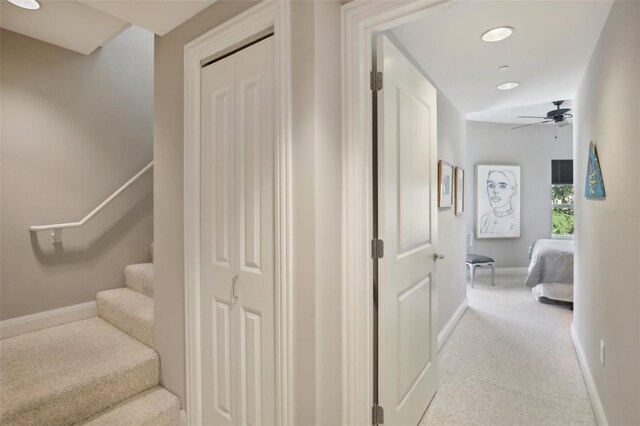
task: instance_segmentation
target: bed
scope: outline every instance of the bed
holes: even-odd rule
[[[550,239],[540,239],[535,242],[532,248],[529,267],[525,285],[532,288],[533,296],[539,301],[543,298],[565,302],[573,302],[574,245],[572,240]]]

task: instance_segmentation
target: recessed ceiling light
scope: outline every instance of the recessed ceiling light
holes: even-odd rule
[[[503,40],[511,36],[514,32],[514,28],[506,26],[504,27],[500,27],[489,30],[483,33],[481,37],[483,41],[488,42],[495,42]]]
[[[517,82],[504,82],[506,83],[499,84],[497,87],[498,90],[510,90],[519,86],[519,83]]]
[[[509,69],[510,67],[508,65],[505,65],[498,67],[498,70],[501,71],[505,71]]]
[[[40,8],[40,5],[37,0],[8,0],[10,3],[14,5],[25,9],[32,10],[36,10]]]

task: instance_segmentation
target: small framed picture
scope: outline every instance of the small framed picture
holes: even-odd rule
[[[453,166],[439,159],[438,166],[438,185],[439,189],[438,194],[438,208],[448,208],[453,206],[453,194],[454,190],[453,185]]]
[[[464,211],[464,170],[456,166],[455,171],[455,214],[458,215],[462,214]]]

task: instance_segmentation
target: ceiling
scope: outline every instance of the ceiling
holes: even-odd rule
[[[202,10],[215,2],[215,0],[146,0],[124,1],[102,0],[39,0],[41,8],[34,11],[22,9],[11,4],[4,0],[0,0],[2,8],[0,26],[5,29],[87,55],[114,38],[130,25],[136,25],[159,35],[164,35]]]
[[[611,1],[528,1],[518,0],[496,1],[469,0],[454,1],[444,10],[391,30],[395,37],[457,108],[471,120],[516,123],[527,123],[532,121],[515,119],[517,115],[545,115],[553,106],[550,101],[574,98],[577,88],[611,8]],[[510,26],[516,28],[512,36],[500,42],[488,43],[482,41],[481,36],[485,31],[500,26]],[[501,91],[496,89],[496,85],[509,81],[518,81],[521,85],[513,90]],[[497,70],[502,65],[509,65],[509,70]],[[514,111],[510,108],[529,106]]]

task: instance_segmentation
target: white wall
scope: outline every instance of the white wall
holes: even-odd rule
[[[1,225],[2,231],[1,248],[1,319],[7,319],[94,300],[96,291],[124,286],[123,269],[126,265],[150,260],[149,247],[153,237],[152,172],[148,173],[115,200],[83,227],[64,231],[63,244],[53,247],[49,232],[30,233],[28,226],[77,221],[92,210],[151,160],[153,155],[153,35],[147,31],[132,27],[90,55],[86,56],[2,29],[1,44],[1,141]]]
[[[438,252],[445,254],[445,259],[437,262],[436,266],[438,291],[438,329],[441,333],[462,303],[466,301],[466,278],[465,274],[466,238],[466,216],[471,214],[469,209],[465,205],[465,212],[461,215],[454,215],[453,208],[438,210]],[[463,114],[457,111],[451,102],[442,92],[438,90],[438,158],[453,165],[466,169],[466,122]],[[465,192],[469,191],[470,185],[467,178]],[[469,176],[469,170],[465,169],[465,176]]]
[[[551,237],[551,159],[573,159],[572,144],[573,125],[557,129],[557,139],[555,139],[554,125],[541,125],[512,130],[515,124],[492,123],[469,121],[467,125],[467,188],[465,203],[467,207],[467,228],[476,234],[476,219],[475,168],[476,164],[512,164],[521,166],[521,185],[520,192],[521,208],[521,233],[519,238],[505,239],[475,239],[469,252],[490,256],[495,260],[497,267],[525,267],[529,265],[528,248],[538,239]]]
[[[575,236],[576,248],[575,267],[574,326],[578,341],[583,350],[609,425],[640,425],[640,262],[640,111],[640,2],[616,1],[580,85],[575,104],[576,117],[575,122],[574,152],[577,160],[574,170],[576,185],[576,210],[581,218]],[[607,197],[599,200],[583,198],[588,148],[591,139],[596,144]],[[601,339],[606,343],[605,366],[600,364],[599,348]]]

